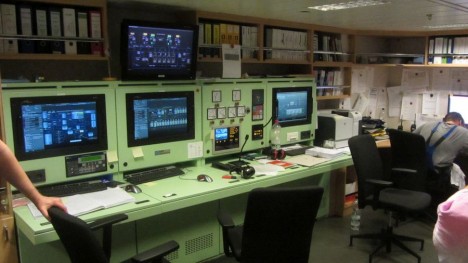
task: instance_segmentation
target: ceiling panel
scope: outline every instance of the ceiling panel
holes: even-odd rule
[[[342,0],[294,0],[288,1],[280,0],[164,0],[132,0],[132,1],[174,6],[180,8],[258,17],[338,27],[343,28],[369,30],[410,31],[423,31],[434,30],[422,26],[433,26],[461,24],[467,24],[457,29],[468,29],[468,0],[389,0],[388,4],[343,10],[329,11],[325,12],[307,9],[307,6],[347,2]],[[128,2],[128,0],[110,0],[110,2]]]

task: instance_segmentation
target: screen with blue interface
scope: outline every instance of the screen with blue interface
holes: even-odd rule
[[[127,94],[127,123],[128,147],[136,146],[182,140],[194,139],[194,96],[193,92],[156,92],[154,93],[139,93]]]
[[[148,22],[134,22],[128,21],[123,23],[122,34],[122,45],[123,70],[122,74],[124,79],[132,80],[149,79],[194,79],[195,75],[196,55],[196,35],[198,31],[195,27],[161,25]]]
[[[105,150],[107,146],[105,118],[105,108],[104,95],[78,95],[74,96],[35,97],[27,98],[12,98],[12,118],[18,122],[14,125],[15,145],[15,153],[19,160],[23,160],[41,158],[100,150]]]
[[[306,124],[311,124],[311,108],[312,102],[311,91],[312,87],[301,87],[299,88],[277,88],[273,89],[273,99],[274,103],[273,116],[274,119],[279,121],[281,125],[285,127],[290,126]]]

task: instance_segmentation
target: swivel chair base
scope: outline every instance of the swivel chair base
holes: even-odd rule
[[[377,239],[381,240],[381,244],[369,255],[369,263],[372,263],[372,258],[378,251],[384,247],[386,248],[386,252],[389,253],[391,252],[391,247],[392,243],[409,253],[417,258],[418,262],[419,263],[421,262],[421,257],[415,252],[402,243],[402,241],[406,241],[419,242],[421,243],[420,251],[422,251],[424,247],[424,240],[412,237],[402,235],[398,235],[393,233],[393,228],[391,225],[391,219],[392,217],[390,212],[389,215],[389,224],[386,229],[382,229],[381,233],[365,234],[356,234],[350,236],[350,242],[349,246],[353,245],[353,238],[366,239]]]

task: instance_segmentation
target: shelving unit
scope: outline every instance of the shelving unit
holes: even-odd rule
[[[449,36],[430,36],[428,42],[428,65],[468,65],[468,35],[451,35]]]
[[[76,1],[54,0],[29,0],[22,2],[10,2],[4,4],[2,29],[0,33],[0,40],[2,44],[0,51],[0,60],[106,60],[105,50],[108,48],[107,37],[107,4],[105,0],[92,1],[88,0]],[[66,32],[65,12],[70,14],[69,18],[76,26],[77,30],[72,29]],[[10,20],[5,21],[5,17]]]
[[[387,64],[391,65],[402,64],[412,64],[425,65],[425,43],[426,41],[424,36],[386,36],[356,35],[355,39],[356,43],[355,44],[356,64]]]

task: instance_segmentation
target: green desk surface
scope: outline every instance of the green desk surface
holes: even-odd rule
[[[139,185],[143,193],[135,194],[136,202],[94,212],[79,217],[86,221],[90,221],[110,215],[121,213],[126,213],[130,218],[124,222],[134,221],[183,208],[248,192],[255,188],[272,186],[309,177],[352,165],[351,157],[347,155],[310,167],[301,167],[294,169],[288,169],[275,175],[255,176],[250,179],[243,179],[238,176],[239,181],[231,183],[229,179],[223,179],[222,176],[228,174],[228,172],[213,168],[210,165],[184,168],[185,175],[160,180]],[[34,219],[28,208],[24,206],[14,209],[18,230],[23,232],[33,244],[39,244],[59,239],[51,225],[45,218]],[[197,181],[196,177],[200,174],[206,174],[214,179],[211,183]],[[147,199],[148,202],[137,204],[136,203]],[[163,197],[168,194],[174,194],[169,197]]]

